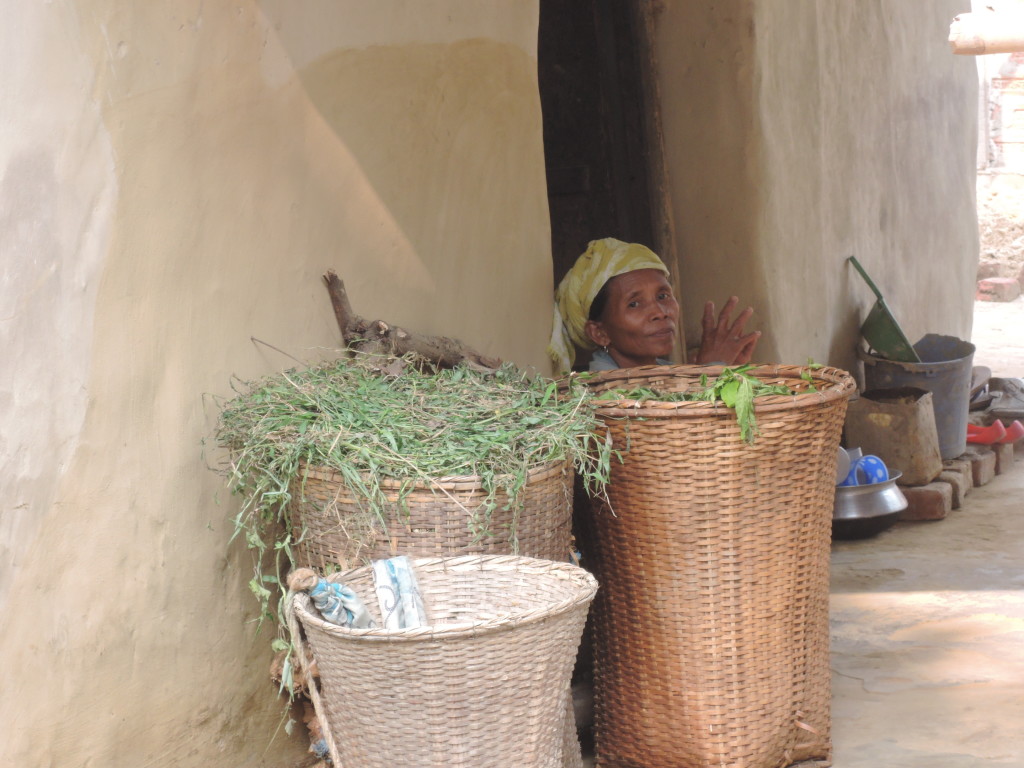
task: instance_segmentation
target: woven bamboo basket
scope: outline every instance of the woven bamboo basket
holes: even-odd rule
[[[856,386],[846,371],[765,365],[749,371],[765,382],[787,384],[797,395],[758,397],[754,408],[759,432],[753,445],[742,441],[735,413],[720,403],[686,402],[678,403],[600,399],[607,390],[645,387],[668,393],[699,389],[701,373],[711,382],[723,369],[715,366],[656,366],[607,372],[592,380],[599,399],[595,406],[625,461],[614,464],[608,494],[611,505],[593,504],[589,535],[596,572],[603,585],[595,606],[595,739],[598,768],[720,768],[775,768],[808,759],[831,759],[828,618],[830,531],[836,457],[847,403]],[[800,375],[811,375],[815,392]]]
[[[510,505],[507,496],[500,494],[484,535],[471,529],[470,520],[483,514],[481,508],[486,495],[479,476],[447,477],[413,484],[400,505],[401,482],[386,479],[379,483],[389,503],[383,527],[343,483],[340,474],[321,467],[303,467],[291,488],[292,500],[289,510],[296,547],[296,564],[324,570],[402,554],[412,556],[445,556],[459,554],[517,554],[559,561],[569,560],[571,550],[572,472],[566,460],[541,465],[528,473],[520,505]]]
[[[359,499],[344,485],[339,473],[320,467],[303,467],[291,488],[292,500],[289,510],[295,544],[296,565],[330,571],[400,554],[412,557],[436,557],[476,554],[520,555],[556,561],[569,561],[572,550],[572,496],[573,474],[569,461],[554,461],[530,470],[518,505],[511,505],[506,495],[498,495],[496,508],[491,512],[487,535],[479,536],[469,526],[470,519],[479,515],[486,494],[479,476],[442,477],[404,489],[399,482],[385,479],[380,485],[390,503],[386,511],[386,528],[378,524]],[[564,717],[564,768],[582,768],[582,759],[572,701],[567,702]]]
[[[587,613],[598,586],[592,575],[574,565],[518,556],[489,555],[414,559],[414,568],[431,626],[400,630],[343,628],[323,621],[304,592],[293,596],[289,621],[303,659],[307,642],[319,670],[319,683],[310,690],[336,768],[479,768],[483,766],[517,766],[521,768],[561,768],[564,763],[564,714],[571,698],[570,679]],[[356,590],[380,624],[370,566],[330,577]]]

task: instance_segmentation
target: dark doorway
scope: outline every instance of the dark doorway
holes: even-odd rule
[[[645,137],[643,77],[638,49],[638,36],[631,3],[620,0],[541,0],[538,49],[540,90],[556,282],[560,279],[591,240],[609,236],[652,245],[652,226]]]
[[[652,190],[661,187],[659,130],[649,82],[648,11],[642,9],[647,0],[541,0],[538,47],[538,74],[543,117],[543,133],[551,225],[554,280],[556,286],[591,240],[609,237],[645,244],[657,251],[670,245],[663,211],[664,197],[652,202]],[[592,625],[588,622],[574,672],[574,699],[583,712],[580,733],[584,755],[593,753],[592,708],[588,697],[593,681]],[[587,494],[578,486],[574,495],[574,530],[585,568],[596,570],[595,549],[589,545]],[[578,354],[575,368],[587,369],[589,353]]]
[[[543,133],[551,223],[554,276],[556,286],[591,240],[607,237],[642,243],[657,251],[667,243],[657,239],[660,203],[651,204],[651,140],[654,112],[650,107],[644,67],[648,63],[643,13],[632,0],[541,0],[538,47],[540,93],[543,115]],[[576,364],[585,368],[586,356]]]

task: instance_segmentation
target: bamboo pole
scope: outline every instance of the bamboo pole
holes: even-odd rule
[[[957,15],[950,26],[949,41],[953,54],[964,55],[983,55],[990,54],[1024,52],[1024,14],[999,12],[991,10],[966,13]]]

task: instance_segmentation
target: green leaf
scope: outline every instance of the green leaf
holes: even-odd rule
[[[547,405],[547,404],[557,391],[558,382],[553,380],[545,391],[542,399],[540,403],[541,406]]]
[[[747,443],[752,443],[756,432],[756,422],[754,414],[754,386],[750,379],[744,378],[737,392],[735,407],[742,440]]]
[[[737,379],[733,379],[724,383],[718,393],[719,399],[728,407],[733,408],[737,408],[737,400],[741,385],[741,381],[745,383],[745,380]]]
[[[265,604],[271,598],[271,592],[267,589],[255,578],[252,578],[249,583],[249,588],[258,599]]]
[[[801,372],[801,379],[809,383],[806,391],[811,392],[816,392],[817,390],[813,383],[814,379],[809,369]],[[818,366],[819,368],[822,366]]]

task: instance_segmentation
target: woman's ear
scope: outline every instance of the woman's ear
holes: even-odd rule
[[[584,327],[584,332],[587,337],[599,347],[606,347],[610,342],[610,337],[605,330],[602,323],[598,321],[587,320]]]

